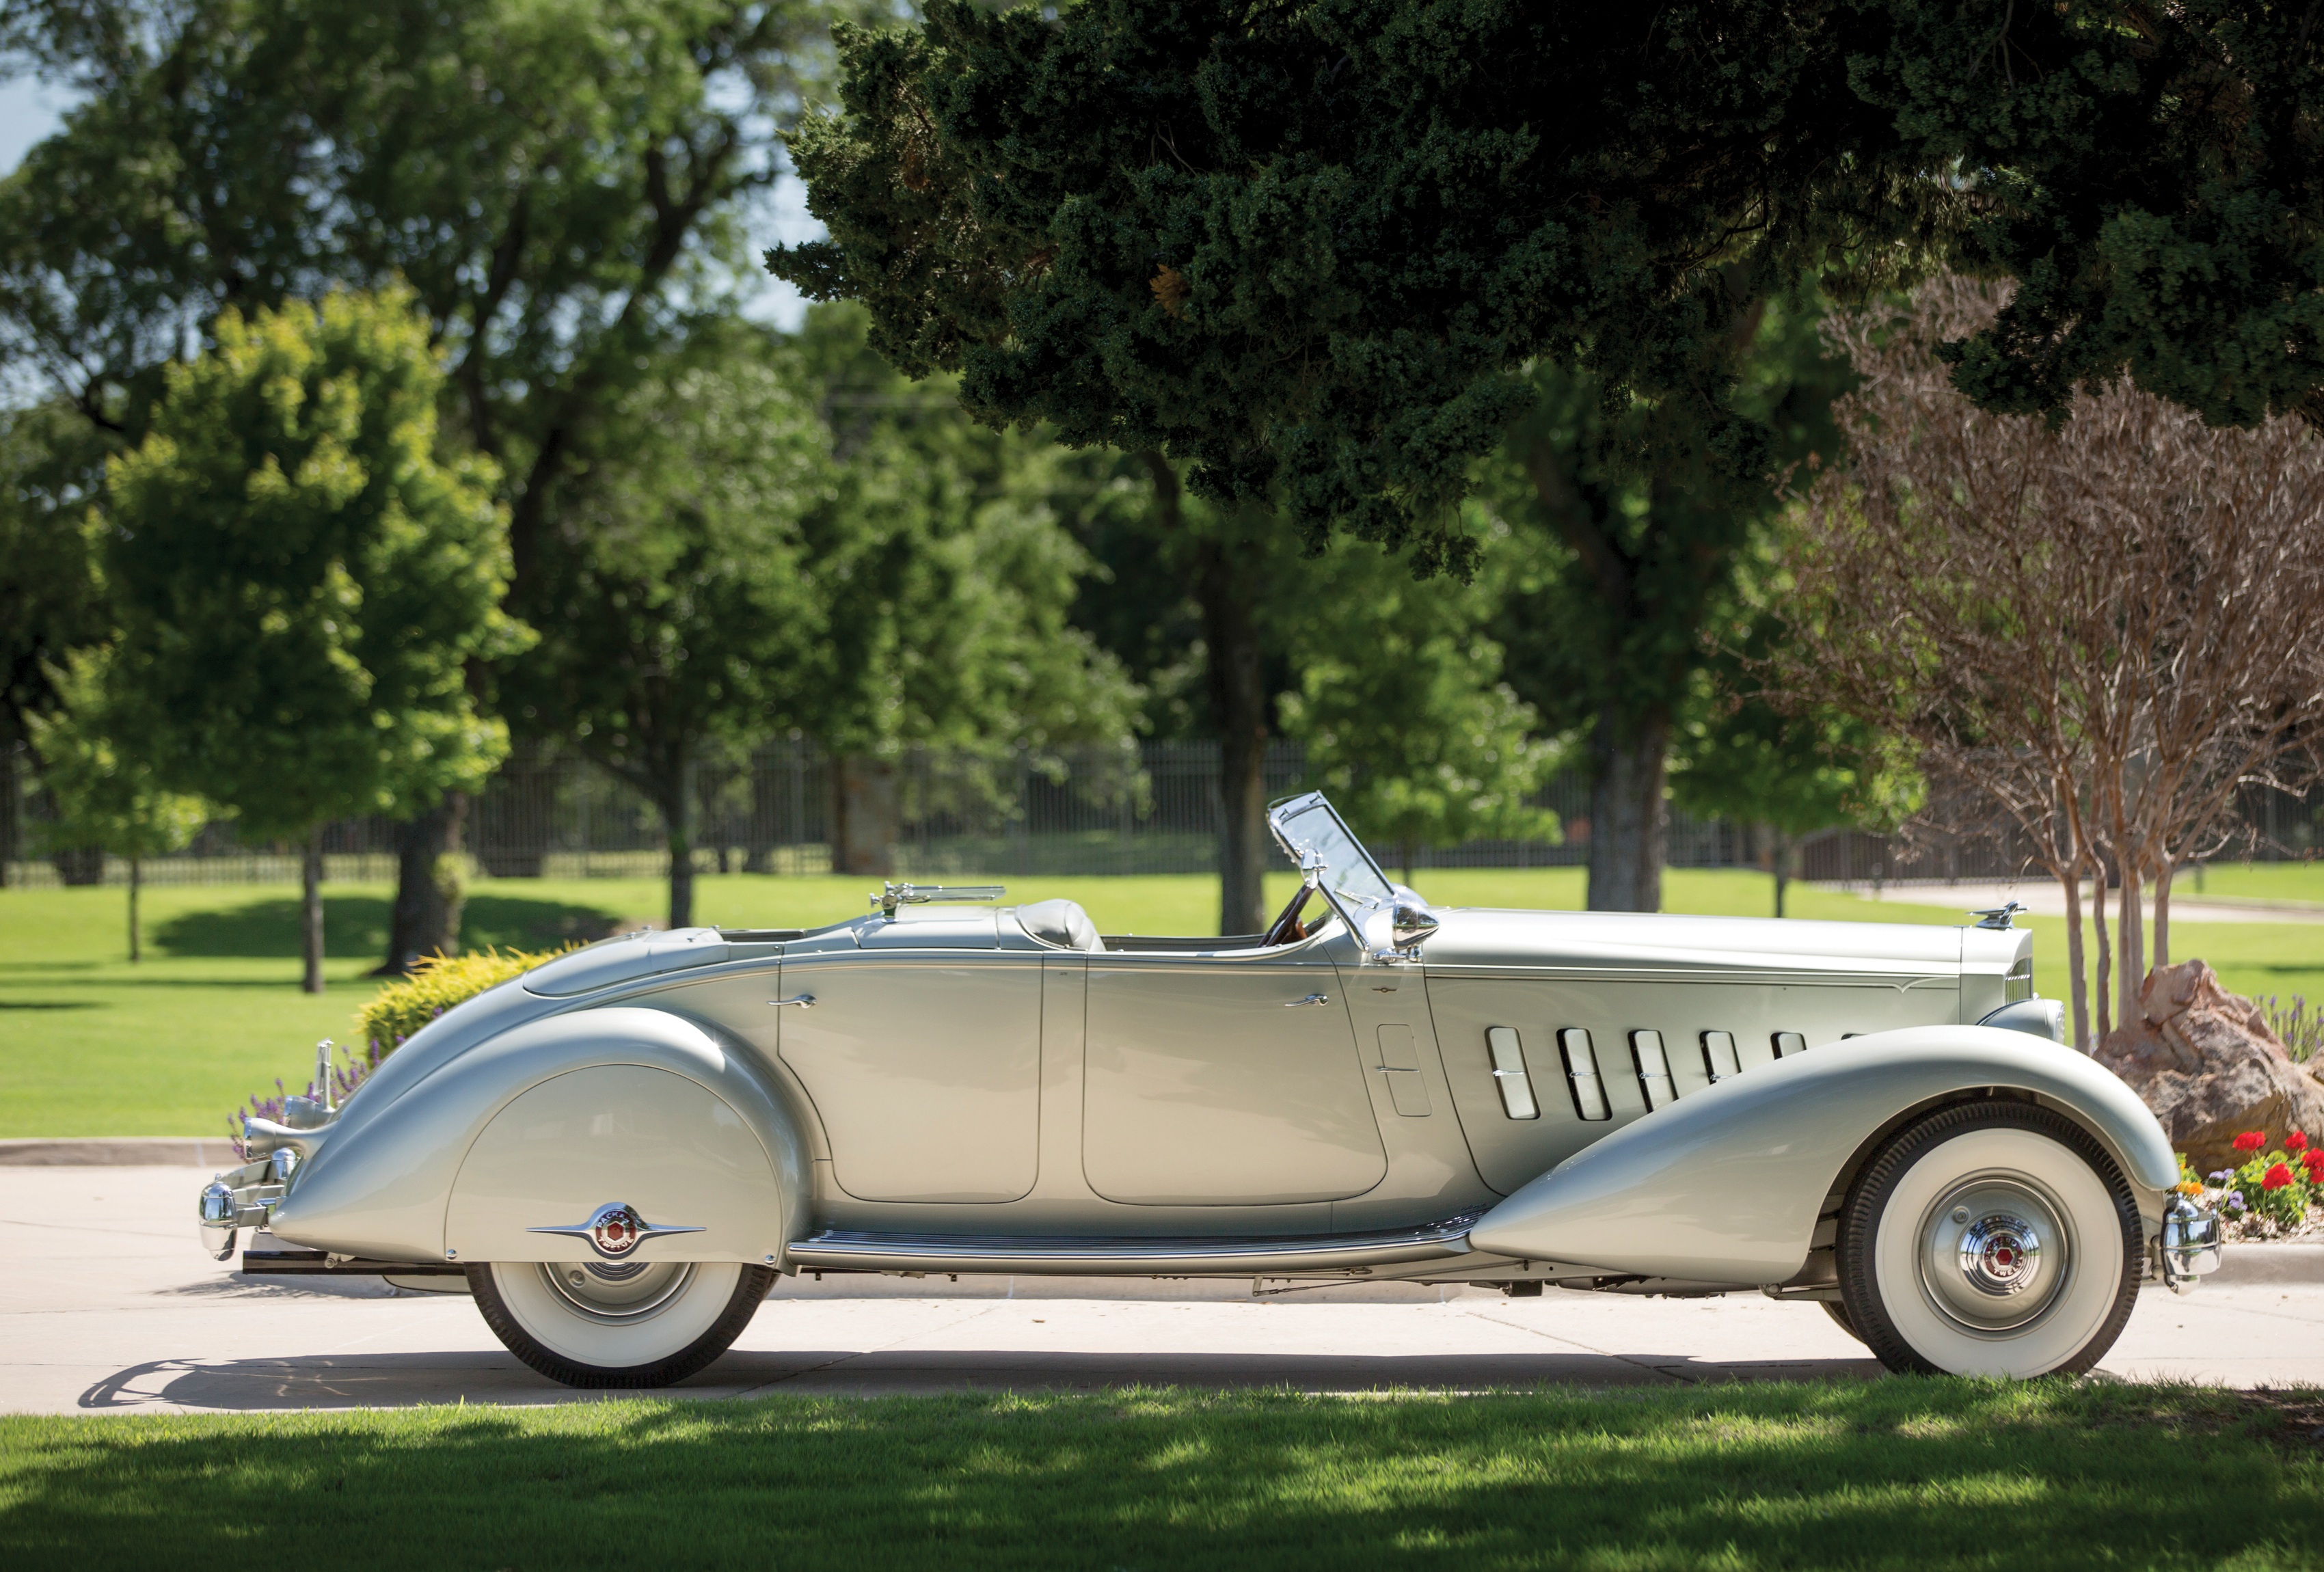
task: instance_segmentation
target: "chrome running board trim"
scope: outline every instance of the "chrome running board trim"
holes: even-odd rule
[[[799,1270],[907,1271],[1016,1274],[1227,1276],[1350,1273],[1396,1264],[1471,1255],[1467,1236],[1481,1211],[1416,1228],[1361,1234],[1262,1237],[1093,1238],[995,1236],[913,1236],[826,1229],[788,1245],[788,1262]]]

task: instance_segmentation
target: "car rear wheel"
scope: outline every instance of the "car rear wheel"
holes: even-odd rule
[[[577,1387],[652,1387],[680,1381],[702,1370],[731,1347],[770,1290],[777,1275],[771,1268],[722,1263],[607,1263],[595,1262],[472,1264],[466,1272],[476,1303],[492,1330],[520,1360],[551,1379]]]
[[[2131,1312],[2138,1286],[2143,1230],[2134,1195],[2116,1164],[2093,1137],[2061,1115],[2023,1103],[1978,1103],[1941,1110],[1897,1135],[1858,1178],[1841,1216],[1837,1262],[1848,1324],[1891,1371],[2022,1377],[2087,1371],[2111,1347]]]

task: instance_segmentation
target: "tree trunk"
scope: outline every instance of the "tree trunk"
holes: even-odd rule
[[[2105,859],[2093,849],[2089,857],[2094,869],[2092,915],[2097,961],[2093,995],[2097,1006],[2096,1037],[2101,1042],[2112,1030],[2113,999],[2112,988],[2113,947],[2104,907],[2108,886]]]
[[[1197,591],[1205,632],[1209,686],[1221,741],[1221,802],[1222,813],[1220,932],[1223,934],[1257,934],[1266,924],[1262,883],[1267,859],[1265,755],[1268,731],[1262,651],[1252,584],[1227,544],[1207,539],[1198,546]]]
[[[1774,884],[1774,915],[1778,919],[1785,918],[1787,887],[1791,876],[1790,860],[1792,850],[1792,838],[1782,831],[1770,826],[1772,847],[1772,867]]]
[[[321,888],[324,875],[321,826],[311,828],[304,844],[301,865],[302,885],[301,931],[303,971],[301,989],[309,994],[323,993],[324,914]]]
[[[21,820],[21,785],[18,772],[17,746],[12,743],[0,746],[0,888],[7,887],[11,882],[19,850]]]
[[[390,939],[385,960],[371,975],[380,977],[407,975],[421,956],[457,953],[465,896],[464,871],[460,865],[469,800],[466,793],[448,792],[436,806],[397,825],[398,887],[392,914]]]
[[[832,869],[835,873],[887,878],[895,873],[895,846],[899,832],[896,762],[888,757],[850,753],[833,761]]]
[[[2086,1054],[2093,1052],[2097,1043],[2090,1032],[2089,994],[2080,896],[2080,865],[2078,858],[2061,879],[2064,893],[2068,926],[2066,938],[2074,1045]]]
[[[1149,475],[1161,529],[1189,556],[1193,591],[1202,614],[1213,721],[1221,742],[1221,900],[1219,930],[1222,934],[1258,933],[1265,925],[1263,876],[1268,853],[1264,765],[1269,722],[1259,617],[1260,575],[1241,529],[1189,537],[1177,474],[1162,455],[1148,450],[1139,455]]]
[[[129,961],[133,965],[142,962],[140,906],[142,860],[134,854],[128,860],[127,915]]]
[[[694,786],[695,765],[690,758],[678,768],[678,778],[670,784],[662,804],[669,853],[669,895],[668,925],[672,930],[694,926],[694,833],[696,810]]]
[[[2140,1016],[2140,990],[2144,975],[2144,951],[2143,896],[2141,869],[2126,860],[2121,870],[2117,941],[2120,956],[2117,970],[2117,1023],[2126,1028],[2135,1025]]]
[[[1665,789],[1669,727],[1667,716],[1647,715],[1630,729],[1611,706],[1601,709],[1592,740],[1591,821],[1589,850],[1588,909],[1602,911],[1655,912],[1660,909],[1665,815]]]
[[[2159,969],[2170,965],[2169,935],[2170,906],[2175,869],[2172,858],[2165,856],[2158,871],[2153,926],[2153,968]]]

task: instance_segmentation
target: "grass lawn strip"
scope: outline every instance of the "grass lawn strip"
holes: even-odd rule
[[[716,1402],[625,1399],[534,1408],[463,1408],[225,1417],[0,1418],[0,1551],[15,1564],[248,1566],[253,1555],[337,1567],[2315,1567],[2324,1490],[2314,1393],[2282,1401],[2195,1388],[1894,1380],[1629,1392],[1351,1397],[1158,1389],[1096,1394]]]

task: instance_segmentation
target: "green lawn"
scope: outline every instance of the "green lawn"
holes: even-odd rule
[[[146,891],[147,961],[127,964],[121,889],[0,889],[0,1136],[225,1134],[227,1111],[276,1079],[303,1080],[318,1037],[347,1035],[353,1011],[376,985],[362,978],[384,949],[391,892],[383,885],[327,886],[328,990],[318,998],[297,991],[296,890],[277,886],[173,886]],[[466,943],[540,946],[662,911],[666,895],[657,880],[480,880],[468,905]],[[2238,992],[2324,997],[2324,924],[2183,923],[2175,929],[2179,955],[2203,955]],[[1105,932],[1214,933],[1216,881],[1203,876],[1021,879],[1011,898],[1061,895],[1080,900]],[[730,925],[790,926],[830,922],[863,910],[870,880],[737,875],[706,877],[698,883],[698,919]],[[1583,900],[1581,869],[1425,871],[1419,884],[1438,903],[1572,909]],[[1666,878],[1666,906],[1675,911],[1759,915],[1770,911],[1769,880],[1743,871],[1675,870]],[[1907,906],[1795,886],[1793,915],[1869,921],[1958,923],[1961,914],[1945,906]],[[2034,918],[2041,992],[2063,996],[2062,924]],[[2210,869],[2211,889],[2250,873],[2268,891],[2310,888],[2273,869]],[[1294,882],[1287,872],[1269,878],[1269,901],[1284,899]],[[2315,885],[2324,875],[2294,869]]]
[[[2137,1567],[2226,1569],[2315,1567],[2324,1499],[2316,1402],[2195,1389],[1899,1379],[1879,1383],[1468,1396],[1313,1397],[1167,1390],[1082,1395],[704,1402],[620,1400],[556,1406],[208,1417],[0,1418],[0,1553],[14,1565],[246,1567],[286,1560],[327,1567]]]

